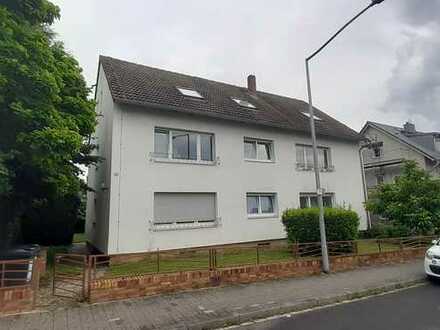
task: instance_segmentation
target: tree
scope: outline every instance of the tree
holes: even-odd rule
[[[423,233],[424,234],[440,228],[440,181],[434,178],[427,172],[419,168],[414,160],[405,162],[402,174],[396,178],[394,183],[383,184],[378,187],[367,203],[367,210],[386,218],[410,229],[415,234]]]
[[[57,205],[58,214],[63,214],[63,205],[67,206],[65,214],[73,214],[78,207],[75,200],[85,186],[79,178],[80,171],[79,164],[88,165],[95,162],[96,158],[90,155],[94,147],[90,142],[89,136],[93,133],[96,122],[93,101],[88,98],[90,91],[86,84],[77,61],[65,51],[61,42],[55,40],[50,26],[59,16],[59,8],[46,0],[0,0],[0,216],[0,244],[6,242],[15,231],[18,222],[24,218],[33,221],[36,214],[50,215],[51,205]]]

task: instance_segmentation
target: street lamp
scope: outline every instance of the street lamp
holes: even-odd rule
[[[320,171],[318,163],[317,143],[316,139],[314,111],[312,103],[312,97],[309,66],[309,61],[317,55],[332,41],[344,30],[352,23],[369,9],[383,2],[385,0],[372,0],[369,5],[352,18],[333,35],[319,48],[305,59],[308,96],[309,110],[310,123],[313,152],[314,169],[319,212],[319,220],[322,256],[322,268],[325,273],[330,273],[329,263],[324,219],[323,198],[322,200],[323,194],[320,181]]]

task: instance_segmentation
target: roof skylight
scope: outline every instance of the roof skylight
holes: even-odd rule
[[[243,107],[254,109],[256,108],[253,104],[245,100],[243,100],[236,98],[232,97],[231,99],[234,101],[239,105]]]
[[[182,95],[187,96],[197,98],[203,99],[203,97],[200,93],[195,90],[185,88],[177,87],[177,88]]]
[[[302,112],[302,114],[308,117],[309,118],[310,118],[310,114],[307,112]],[[323,120],[321,118],[315,115],[313,116],[315,120]]]

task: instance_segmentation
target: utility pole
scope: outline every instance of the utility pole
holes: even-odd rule
[[[328,255],[326,236],[324,216],[323,199],[323,191],[321,187],[317,145],[315,127],[315,123],[314,110],[312,102],[312,92],[310,75],[309,62],[325,48],[329,44],[344,30],[359,17],[372,7],[383,2],[385,0],[372,0],[370,4],[362,10],[344,25],[334,34],[319,48],[305,59],[307,86],[309,108],[310,126],[313,151],[313,156],[315,179],[316,189],[319,211],[319,221],[321,245],[322,257],[322,266],[323,272],[328,273],[330,272],[329,260]]]

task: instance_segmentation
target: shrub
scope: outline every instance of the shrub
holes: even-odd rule
[[[406,227],[410,228],[412,233],[425,235],[440,230],[440,180],[418,166],[416,162],[412,161],[406,161],[400,176],[396,177],[393,183],[382,184],[377,187],[370,196],[366,206],[367,210],[377,215]]]
[[[404,237],[411,236],[417,233],[412,232],[409,228],[403,225],[393,222],[380,222],[373,225],[370,229],[366,230],[361,233],[361,237],[366,239],[375,238],[391,238]]]
[[[44,200],[39,204],[35,203],[34,207],[23,214],[20,220],[22,234],[24,243],[34,243],[47,246],[52,245],[68,245],[72,243],[75,226],[79,218],[77,205],[81,202],[78,196],[70,196],[69,198],[50,200]]]
[[[291,242],[316,242],[320,241],[319,221],[319,209],[315,208],[308,208],[306,209],[288,209],[283,212],[282,219],[283,224],[284,224],[288,239]],[[324,208],[324,216],[326,227],[327,241],[338,241],[353,240],[357,238],[359,223],[359,218],[355,211],[339,208]]]

